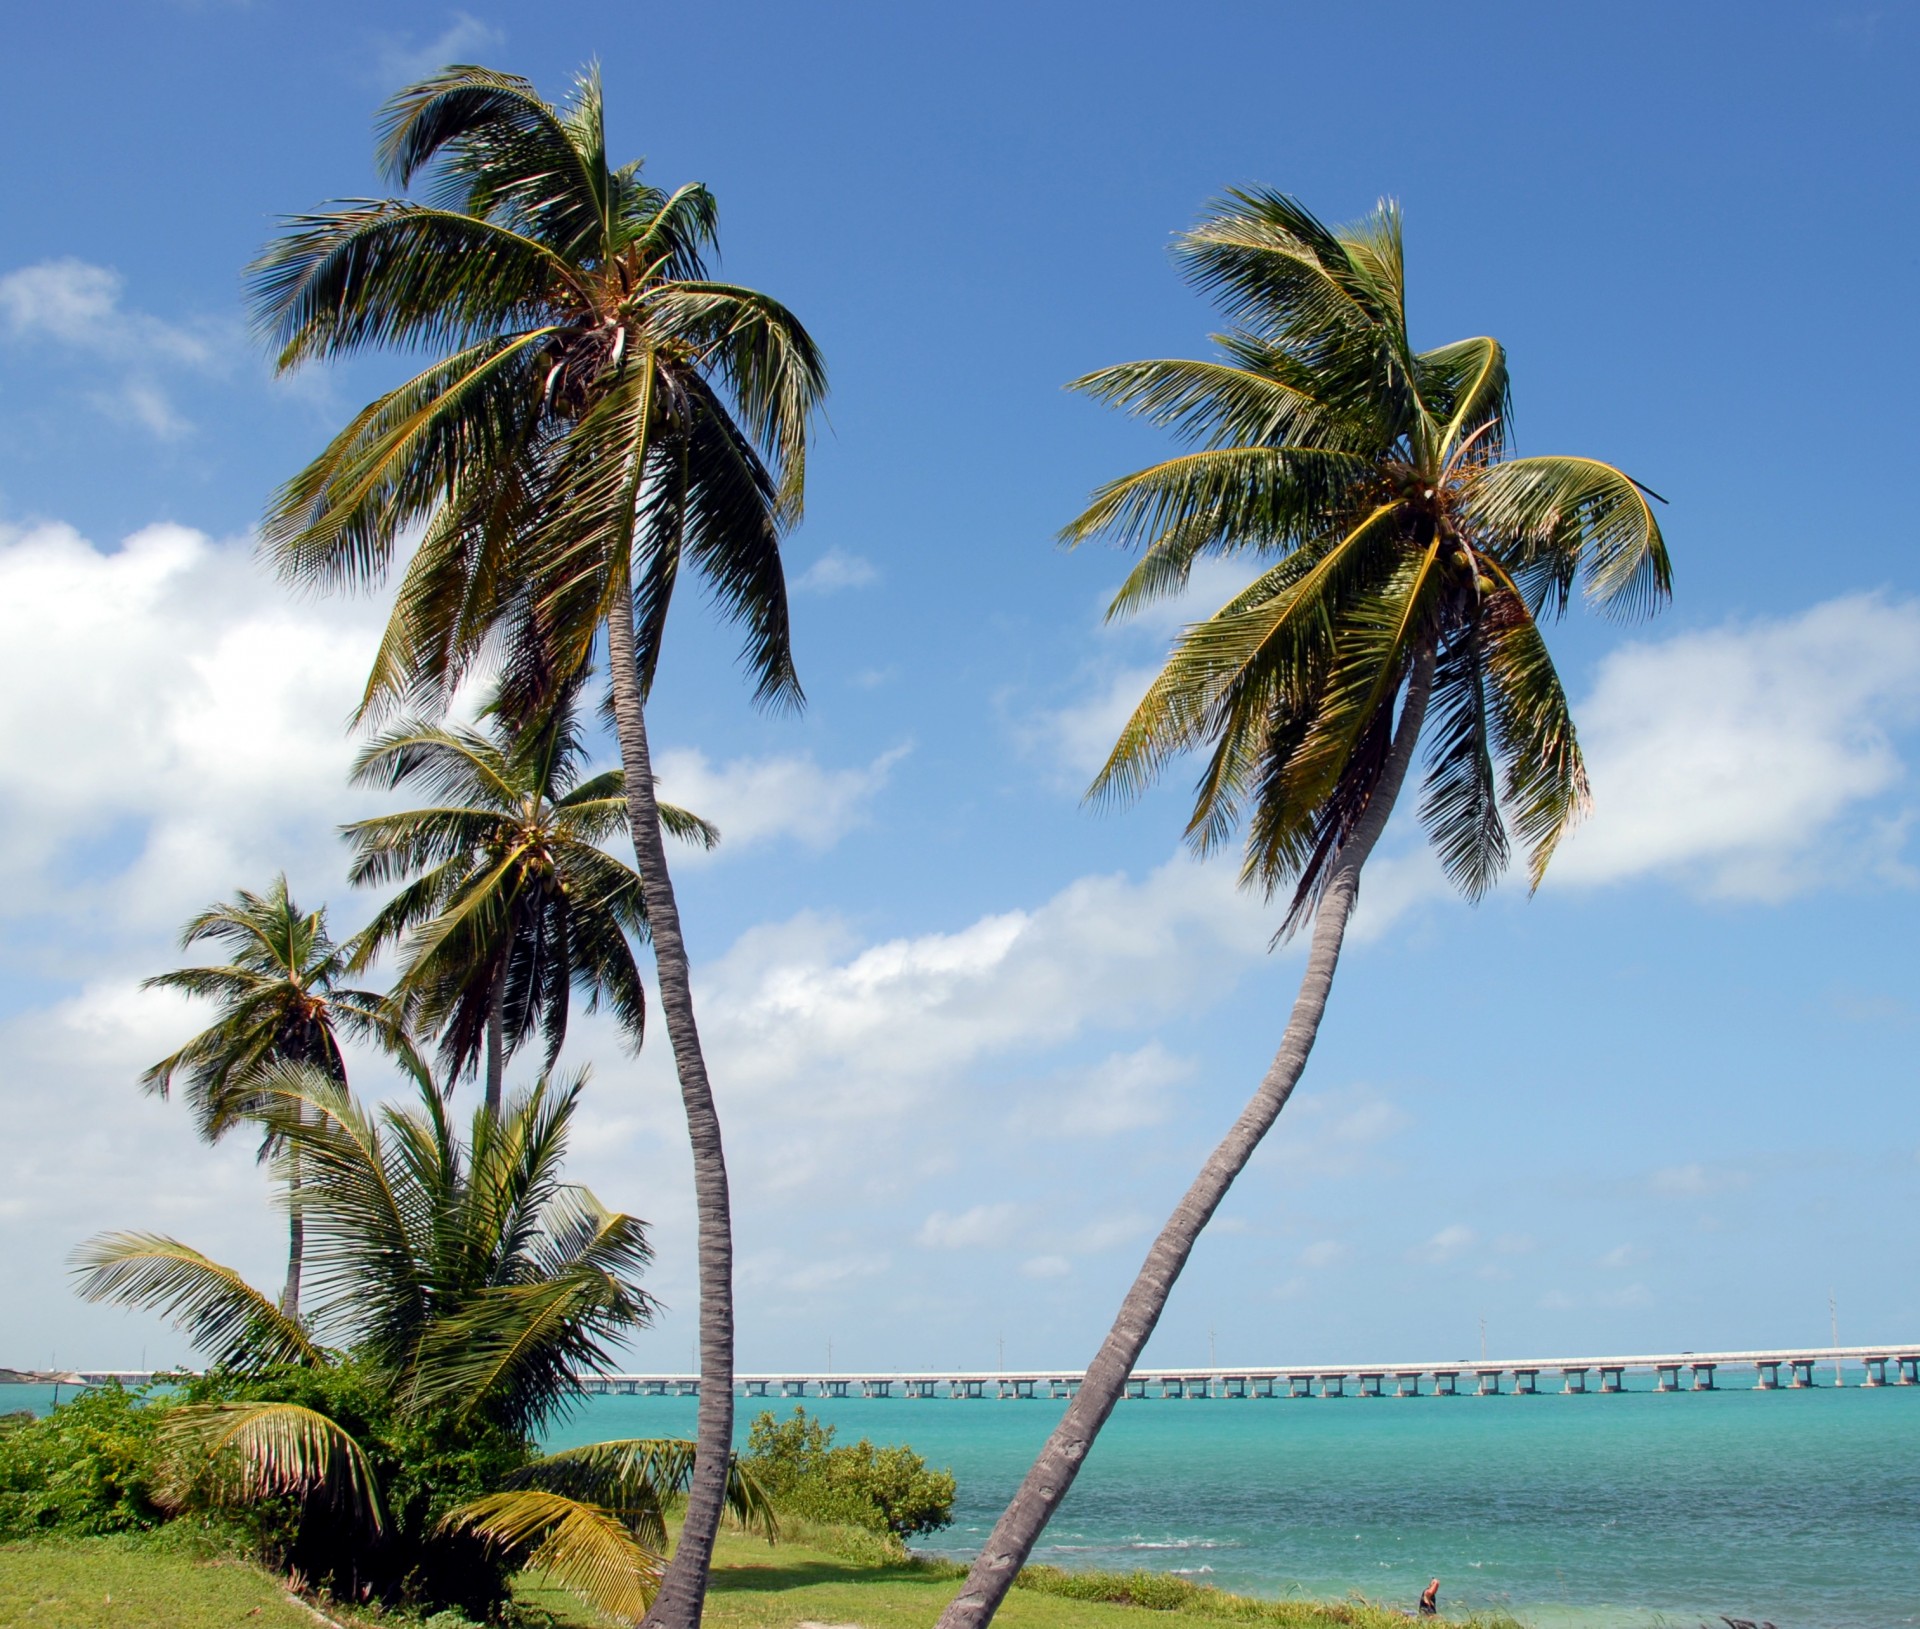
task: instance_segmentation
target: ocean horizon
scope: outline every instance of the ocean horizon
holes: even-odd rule
[[[1920,1624],[1920,1387],[1819,1387],[1808,1390],[1381,1398],[1127,1401],[1118,1408],[1032,1559],[1065,1568],[1169,1571],[1242,1594],[1338,1599],[1353,1593],[1409,1608],[1429,1576],[1441,1577],[1443,1607],[1504,1609],[1540,1629],[1672,1629],[1740,1617],[1793,1629],[1887,1629]],[[969,1560],[1065,1405],[1058,1402],[808,1398],[803,1405],[849,1439],[907,1443],[958,1480],[954,1525],[915,1544],[919,1552]],[[615,1436],[691,1436],[696,1406],[692,1398],[592,1397],[545,1435],[552,1448]],[[0,1411],[50,1404],[52,1387],[0,1387]],[[738,1400],[738,1437],[761,1411],[789,1412],[791,1400]]]

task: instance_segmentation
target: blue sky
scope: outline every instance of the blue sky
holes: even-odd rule
[[[1167,242],[1224,185],[1268,182],[1338,221],[1391,194],[1406,207],[1416,342],[1497,333],[1512,353],[1522,450],[1576,450],[1617,461],[1667,496],[1677,601],[1644,627],[1571,619],[1555,636],[1594,767],[1599,810],[1535,899],[1511,883],[1478,909],[1448,898],[1408,828],[1389,834],[1317,1054],[1294,1104],[1200,1248],[1150,1352],[1166,1360],[1391,1358],[1497,1351],[1706,1348],[1822,1338],[1837,1293],[1843,1339],[1910,1339],[1920,1324],[1912,921],[1920,615],[1913,550],[1913,6],[834,6],[328,6],[125,3],[16,21],[0,75],[12,136],[0,156],[0,869],[1,1362],[131,1363],[185,1352],[152,1321],[81,1307],[64,1289],[64,1252],[95,1226],[168,1229],[276,1284],[276,1223],[247,1150],[205,1151],[133,1082],[193,1015],[136,989],[192,909],[282,868],[345,929],[362,917],[331,830],[373,804],[343,787],[344,719],[381,613],[377,601],[296,601],[252,565],[248,535],[269,490],[396,369],[377,363],[276,383],[245,330],[239,271],[282,213],[373,190],[372,112],[405,79],[453,58],[514,69],[557,96],[586,59],[604,64],[614,150],[719,194],[728,274],[788,300],[826,348],[834,396],[791,557],[806,715],[761,718],[695,595],[681,603],[655,712],[669,792],[719,821],[728,841],[680,875],[738,1193],[742,1365],[943,1365],[1083,1361],[1157,1224],[1277,1043],[1298,959],[1265,951],[1275,915],[1178,855],[1180,782],[1125,814],[1087,812],[1078,790],[1180,617],[1102,628],[1119,558],[1050,544],[1092,486],[1161,452],[1158,436],[1063,393],[1065,379],[1128,357],[1204,353],[1212,315],[1173,274]],[[665,1316],[633,1362],[683,1366],[693,1303],[686,1160],[663,1044],[632,1061],[590,1023],[569,1048],[596,1071],[577,1164],[604,1198],[654,1220]]]

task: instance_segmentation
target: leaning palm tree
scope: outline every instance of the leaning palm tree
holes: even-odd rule
[[[1215,615],[1184,630],[1092,786],[1095,800],[1134,797],[1186,752],[1205,752],[1186,838],[1203,855],[1244,832],[1243,882],[1289,899],[1280,935],[1313,921],[1306,971],[1279,1049],[1258,1090],[1162,1228],[1079,1390],[940,1621],[944,1629],[977,1629],[991,1618],[1115,1404],[1203,1227],[1285,1105],[1312,1048],[1366,860],[1385,827],[1431,717],[1421,817],[1447,874],[1470,899],[1492,886],[1509,857],[1508,821],[1524,842],[1536,887],[1560,838],[1588,803],[1588,786],[1565,697],[1538,624],[1565,611],[1576,583],[1597,606],[1620,612],[1652,609],[1669,594],[1668,555],[1644,487],[1606,464],[1579,457],[1508,457],[1509,384],[1503,347],[1486,337],[1416,352],[1406,330],[1401,218],[1388,204],[1354,227],[1331,231],[1291,199],[1265,190],[1229,193],[1177,247],[1192,280],[1219,299],[1230,325],[1214,360],[1134,362],[1086,376],[1075,387],[1200,443],[1197,449],[1106,485],[1063,535],[1070,544],[1105,535],[1143,551],[1110,609],[1116,617],[1183,588],[1201,555],[1244,558],[1259,574]]]
[[[488,710],[486,732],[415,721],[383,733],[359,755],[353,777],[361,784],[421,784],[437,801],[430,807],[367,819],[342,828],[356,853],[350,879],[358,885],[404,884],[353,942],[351,963],[357,971],[396,943],[402,955],[396,990],[416,1031],[439,1036],[440,1071],[448,1082],[485,1068],[485,1106],[499,1111],[505,1062],[537,1029],[551,1069],[566,1036],[572,990],[584,990],[591,1013],[605,1000],[629,1040],[637,1047],[644,1027],[644,991],[630,941],[647,933],[641,878],[599,845],[629,823],[622,771],[589,775],[571,687],[530,724],[515,725],[498,703]],[[665,803],[659,812],[667,831],[710,849],[719,838],[713,825]]]
[[[548,105],[523,78],[456,66],[398,93],[384,111],[378,158],[395,185],[423,184],[423,197],[352,201],[296,220],[253,268],[256,315],[285,369],[393,345],[434,354],[415,377],[371,402],[272,502],[263,545],[290,579],[328,585],[366,583],[384,575],[401,538],[419,531],[367,689],[364,708],[436,705],[504,629],[550,673],[577,672],[604,630],[632,835],[693,1152],[700,1284],[700,1467],[654,1621],[692,1629],[701,1612],[732,1424],[732,1243],[725,1157],[692,1004],[687,956],[665,852],[644,713],[674,588],[684,565],[703,577],[723,613],[746,627],[744,658],[763,705],[799,705],[779,544],[801,509],[808,430],[826,386],[818,352],[795,316],[765,295],[709,276],[718,223],[712,194],[697,184],[666,193],[607,157],[599,77],[586,75],[564,109]]]
[[[637,1280],[651,1256],[643,1225],[561,1178],[582,1081],[538,1084],[498,1112],[476,1110],[467,1140],[457,1136],[440,1095],[423,1081],[418,1105],[370,1111],[322,1068],[276,1063],[257,1076],[246,1113],[307,1171],[299,1202],[309,1221],[313,1306],[306,1320],[292,1318],[230,1270],[171,1237],[138,1233],[103,1234],[82,1246],[75,1263],[83,1297],[170,1314],[216,1367],[207,1383],[229,1394],[169,1408],[163,1420],[164,1501],[235,1505],[280,1499],[293,1501],[292,1561],[311,1578],[373,1581],[404,1592],[426,1578],[488,1612],[498,1608],[501,1572],[534,1566],[609,1612],[643,1611],[661,1576],[666,1501],[687,1486],[698,1462],[692,1444],[669,1440],[612,1441],[541,1458],[531,1445],[540,1426],[581,1396],[577,1374],[610,1364],[610,1342],[650,1321],[653,1304]],[[507,1466],[489,1491],[449,1502],[430,1487],[404,1511],[382,1490],[376,1449],[323,1409],[278,1395],[305,1370],[319,1376],[357,1364],[399,1423],[383,1434],[426,1449],[443,1474],[474,1463]],[[773,1526],[763,1495],[736,1472],[727,1495],[734,1514],[767,1531]]]
[[[400,1015],[384,996],[344,985],[349,956],[328,934],[325,909],[305,913],[292,901],[284,874],[262,896],[246,891],[193,917],[182,933],[181,949],[212,942],[231,950],[225,965],[183,968],[144,980],[142,988],[174,989],[218,1004],[216,1022],[143,1073],[143,1087],[165,1099],[177,1077],[185,1077],[184,1095],[203,1139],[214,1144],[250,1115],[257,1102],[260,1072],[275,1064],[309,1064],[342,1083],[347,1078],[340,1035],[377,1044],[416,1073],[420,1066]],[[299,1315],[304,1229],[299,1205],[290,1205],[288,1271],[280,1305],[291,1318]],[[298,1187],[298,1161],[288,1164],[288,1181]]]

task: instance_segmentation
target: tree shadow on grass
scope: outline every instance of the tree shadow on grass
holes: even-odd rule
[[[934,1586],[946,1581],[910,1563],[872,1565],[831,1561],[798,1561],[733,1565],[713,1572],[709,1588],[716,1593],[769,1593],[829,1585],[914,1584]]]

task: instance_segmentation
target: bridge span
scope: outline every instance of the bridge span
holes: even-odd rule
[[[1432,1396],[1650,1391],[1791,1390],[1846,1383],[1844,1372],[1852,1369],[1866,1388],[1920,1386],[1920,1342],[1890,1345],[1521,1359],[1142,1368],[1126,1382],[1125,1398],[1248,1399]],[[1084,1372],[1059,1369],[992,1371],[821,1371],[797,1369],[736,1375],[736,1391],[745,1398],[879,1398],[1024,1399],[1072,1397],[1083,1382]],[[591,1394],[698,1396],[699,1378],[691,1374],[606,1374],[582,1375],[580,1384]],[[1723,1370],[1751,1378],[1729,1389]],[[1652,1382],[1634,1387],[1630,1375]]]

